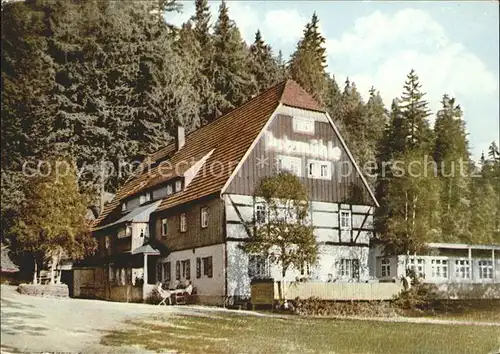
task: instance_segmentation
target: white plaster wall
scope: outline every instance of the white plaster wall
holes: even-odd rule
[[[248,275],[248,256],[244,251],[239,248],[240,242],[229,241],[227,244],[227,295],[230,297],[250,297],[250,279]]]
[[[191,249],[173,252],[167,257],[161,258],[158,262],[160,263],[171,262],[171,280],[169,286],[173,286],[176,281],[176,261],[190,260],[190,279],[194,287],[196,287],[198,295],[224,296],[225,275],[224,274],[224,259],[225,255],[224,250],[225,244],[219,244],[210,246],[197,248]],[[202,266],[201,278],[196,279],[196,258],[202,258],[212,256],[212,263],[213,277],[211,278],[203,274],[203,263]],[[182,277],[182,264],[181,266],[181,282],[185,282],[187,280]],[[164,275],[162,277],[164,280]]]

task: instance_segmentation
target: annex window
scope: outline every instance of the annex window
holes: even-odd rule
[[[332,174],[331,172],[332,168],[331,167],[331,163],[328,161],[323,161],[309,160],[308,163],[308,174],[309,178],[320,179],[331,179]]]
[[[278,170],[279,172],[283,171],[287,171],[299,177],[302,177],[302,158],[297,157],[285,156],[278,156],[277,160]]]
[[[161,220],[161,228],[162,236],[167,236],[168,232],[168,220],[169,219],[165,218]]]
[[[449,275],[448,268],[448,260],[444,259],[432,259],[431,262],[431,270],[432,278],[437,279],[448,279]]]
[[[455,274],[456,278],[463,279],[469,279],[470,277],[470,265],[469,260],[456,260],[455,263]]]
[[[182,182],[181,180],[177,180],[175,183],[175,192],[180,192],[182,189]]]
[[[300,265],[300,273],[303,277],[305,275],[309,276],[311,273],[310,268],[310,264],[306,262],[305,262]]]
[[[409,263],[408,267],[409,269],[413,269],[417,276],[423,278],[425,278],[425,263],[424,259],[420,258],[415,258],[413,257],[409,259]]]
[[[493,264],[492,260],[481,260],[479,261],[478,262],[479,274],[479,278],[482,279],[492,279],[493,277]]]
[[[124,238],[128,237],[132,235],[132,227],[130,226],[126,226],[126,227],[119,230],[117,234],[117,237],[120,238]]]
[[[356,279],[359,278],[359,260],[357,259],[341,259],[340,266],[340,276],[346,278],[352,279]]]
[[[268,261],[266,257],[262,255],[249,255],[249,261],[248,274],[249,278],[267,278],[270,274]]]
[[[314,130],[315,128],[314,124],[314,120],[306,119],[308,118],[297,117],[293,117],[293,131],[303,133],[314,134]]]
[[[167,262],[162,264],[163,266],[164,279],[166,282],[170,282],[171,278],[171,262]]]
[[[350,211],[342,210],[340,212],[340,224],[341,230],[351,230],[351,213]]]
[[[384,277],[389,277],[391,276],[391,272],[390,259],[388,258],[382,258],[381,261],[381,276]]]
[[[110,247],[110,238],[109,236],[105,236],[105,249],[109,249]]]
[[[181,213],[180,216],[180,231],[182,232],[186,232],[187,230],[187,222],[186,213]]]
[[[259,203],[255,205],[255,220],[257,224],[262,224],[266,223],[267,219],[267,212],[266,205],[262,203]]]
[[[166,188],[166,193],[167,195],[171,195],[173,192],[173,188],[171,184],[168,184]]]
[[[208,220],[209,216],[208,213],[208,209],[207,207],[203,207],[202,209],[201,207],[201,227],[204,228],[208,227]]]
[[[190,261],[189,259],[187,260],[183,260],[182,263],[182,277],[188,280],[190,279]]]

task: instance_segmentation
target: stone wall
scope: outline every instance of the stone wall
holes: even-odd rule
[[[20,284],[17,289],[18,292],[22,294],[36,296],[44,296],[65,297],[69,297],[69,290],[66,284],[42,285],[24,284]]]

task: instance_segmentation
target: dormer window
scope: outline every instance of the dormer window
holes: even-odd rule
[[[167,195],[171,195],[173,193],[173,189],[171,184],[170,184],[168,185],[167,185],[166,189],[166,193]]]
[[[140,198],[140,203],[141,205],[150,201],[151,201],[152,197],[152,193],[150,192],[146,192],[146,193],[141,195]]]
[[[181,180],[177,180],[175,183],[175,192],[180,192],[182,189],[182,182]]]
[[[128,211],[127,210],[127,203],[126,201],[122,203],[122,212]]]

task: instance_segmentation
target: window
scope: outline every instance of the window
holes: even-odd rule
[[[141,205],[147,202],[151,201],[152,197],[152,193],[150,192],[146,192],[146,193],[141,195],[140,198],[140,203]]]
[[[208,227],[208,209],[207,207],[203,207],[202,209],[201,207],[201,227],[204,228]]]
[[[257,224],[262,224],[266,223],[267,218],[267,214],[266,205],[261,203],[255,205],[255,220]]]
[[[210,257],[206,257],[202,258],[203,266],[203,275],[207,276],[208,278],[212,278],[213,276],[213,265],[212,256],[208,256]]]
[[[173,188],[171,184],[170,184],[168,185],[167,185],[166,189],[166,193],[167,195],[171,195],[173,192]]]
[[[163,267],[164,279],[166,282],[170,282],[171,278],[171,262],[165,262],[167,263],[163,263]]]
[[[119,230],[117,234],[117,237],[120,238],[130,237],[132,234],[132,227],[130,226],[126,226],[126,227]]]
[[[188,280],[190,279],[190,260],[183,260],[182,263],[182,277]]]
[[[351,230],[351,212],[349,211],[341,210],[340,213],[340,224],[341,230]]]
[[[437,279],[448,279],[448,260],[444,259],[431,259],[431,264],[432,278]]]
[[[355,279],[359,278],[359,260],[357,259],[341,259],[340,266],[340,275],[341,277],[345,277],[351,279]]]
[[[201,258],[197,257],[196,260],[196,277],[198,280],[201,276]]]
[[[110,247],[110,240],[109,236],[105,236],[105,249],[109,249]]]
[[[168,232],[168,220],[169,219],[165,218],[161,220],[162,230],[162,236],[167,236]]]
[[[470,267],[469,260],[456,260],[455,263],[455,274],[456,278],[462,279],[466,279],[470,278]]]
[[[425,278],[425,262],[423,259],[419,258],[410,258],[409,261],[408,269],[413,269],[418,277]]]
[[[384,258],[382,259],[381,260],[381,276],[384,277],[389,277],[391,276],[391,272],[390,259],[388,258]]]
[[[109,283],[114,283],[115,279],[115,272],[111,265],[109,265],[108,272]]]
[[[303,176],[302,175],[302,159],[298,157],[282,156],[278,156],[278,171],[287,171],[299,177]]]
[[[308,174],[309,178],[320,179],[331,179],[331,163],[328,161],[323,161],[309,160],[308,165]]]
[[[180,231],[182,232],[186,232],[187,228],[187,224],[186,215],[185,213],[181,213],[180,216]]]
[[[176,261],[176,280],[180,280],[181,279],[180,266],[180,261]]]
[[[314,120],[312,120],[305,118],[297,117],[293,117],[293,131],[296,132],[306,133],[310,134],[314,134],[314,128],[315,128],[314,124]]]
[[[492,260],[480,260],[479,262],[478,260],[479,274],[479,278],[482,279],[492,279],[493,277],[493,264]]]
[[[310,275],[310,267],[309,263],[306,262],[300,265],[300,274],[303,275]]]
[[[177,180],[175,183],[175,192],[180,192],[182,189],[182,182],[181,180]]]
[[[122,205],[122,212],[127,211],[127,202],[123,202]]]
[[[266,257],[262,255],[249,255],[249,261],[248,276],[251,278],[265,278],[269,277],[269,267],[268,262]]]

